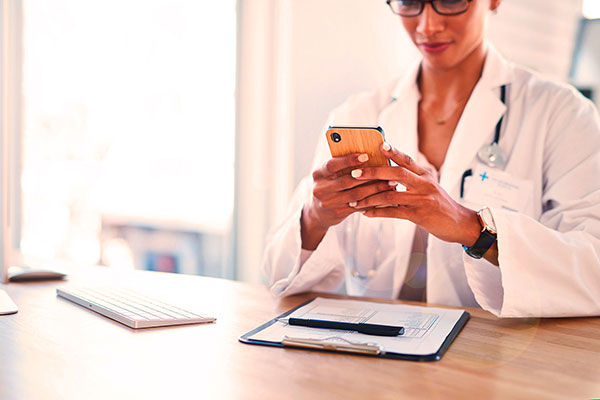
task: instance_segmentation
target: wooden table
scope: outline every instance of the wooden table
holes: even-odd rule
[[[314,399],[483,398],[581,398],[600,398],[600,318],[554,319],[498,319],[480,309],[468,309],[472,317],[442,359],[436,362],[412,362],[302,350],[272,348],[238,343],[238,337],[286,310],[317,295],[307,294],[275,301],[263,286],[202,277],[143,272],[125,273],[90,268],[70,278],[78,284],[121,283],[174,303],[201,310],[218,318],[216,324],[134,330],[56,297],[55,289],[70,282],[11,284],[3,286],[20,308],[19,314],[0,317],[0,399],[69,399],[172,398]]]

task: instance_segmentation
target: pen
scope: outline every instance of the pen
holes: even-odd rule
[[[343,330],[356,331],[363,334],[381,336],[396,336],[404,334],[404,327],[398,326],[382,325],[362,323],[352,323],[320,320],[295,318],[289,318],[288,323],[291,325],[318,328]]]

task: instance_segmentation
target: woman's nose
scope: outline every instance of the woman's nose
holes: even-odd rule
[[[417,27],[417,32],[422,35],[426,37],[430,37],[444,29],[444,17],[436,12],[433,8],[432,3],[425,3],[424,8],[422,13],[418,16],[419,20]]]

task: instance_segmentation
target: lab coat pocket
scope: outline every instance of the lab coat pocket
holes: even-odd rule
[[[517,177],[504,171],[481,165],[479,165],[474,169],[472,177],[466,178],[463,202],[465,206],[469,206],[477,210],[483,206],[502,208],[507,210],[531,215],[533,212],[533,181]]]

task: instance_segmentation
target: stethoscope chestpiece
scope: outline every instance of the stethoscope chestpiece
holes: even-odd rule
[[[483,163],[490,167],[495,168],[502,168],[506,163],[506,157],[503,151],[496,142],[492,142],[491,144],[483,146],[479,151],[477,155],[479,160]]]

